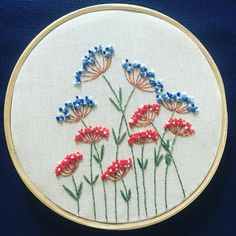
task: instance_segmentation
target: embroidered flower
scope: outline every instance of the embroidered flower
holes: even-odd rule
[[[65,177],[68,176],[72,175],[77,169],[81,160],[83,160],[83,155],[79,152],[75,152],[77,153],[69,154],[62,160],[62,161],[58,163],[57,167],[55,168],[55,172],[56,176],[60,176],[60,175]]]
[[[155,130],[148,130],[144,131],[141,131],[130,135],[128,142],[128,144],[132,145],[133,144],[144,144],[152,142],[157,142],[159,137],[159,135],[157,131]]]
[[[126,159],[113,161],[111,165],[102,173],[101,178],[103,180],[108,180],[117,181],[123,179],[124,176],[126,175],[130,168],[132,168],[132,162],[131,158]]]
[[[173,93],[168,92],[166,93],[157,94],[156,99],[157,97],[157,103],[161,104],[166,108],[171,111],[177,112],[177,113],[181,114],[190,113],[190,112],[194,113],[198,111],[198,107],[195,104],[192,98],[183,93],[179,92]]]
[[[137,109],[131,118],[129,122],[129,125],[131,128],[135,126],[140,127],[146,126],[151,124],[154,120],[155,116],[159,114],[160,110],[160,105],[158,104],[146,104],[148,105],[143,105]]]
[[[100,141],[104,138],[106,138],[107,139],[109,135],[109,131],[107,128],[100,126],[98,126],[94,127],[90,126],[79,130],[77,135],[75,137],[75,141],[78,142],[86,143],[87,144],[96,143]]]
[[[192,124],[186,121],[181,118],[171,118],[164,126],[164,128],[169,130],[170,131],[174,134],[179,136],[183,136],[183,137],[191,135],[195,132],[193,128],[192,129]]]
[[[79,122],[80,120],[85,118],[95,106],[96,104],[94,100],[91,97],[85,96],[85,98],[82,98],[78,96],[76,96],[76,98],[74,101],[68,102],[65,103],[64,107],[60,107],[59,110],[60,113],[57,117],[56,115],[56,120],[59,122],[68,122],[72,123]]]
[[[156,80],[155,78],[155,74],[152,70],[148,70],[148,68],[147,67],[136,62],[132,63],[127,59],[126,59],[122,65],[123,69],[124,69],[125,75],[129,83],[133,86],[143,91],[161,93],[163,90],[163,84],[160,80]]]
[[[92,50],[88,50],[88,55],[87,55],[83,58],[82,59],[82,67],[77,73],[76,71],[75,80],[75,84],[78,85],[83,81],[89,81],[97,78],[108,70],[110,66],[112,61],[112,57],[114,54],[114,49],[112,46],[108,46],[104,48],[100,45],[99,46],[95,46]]]

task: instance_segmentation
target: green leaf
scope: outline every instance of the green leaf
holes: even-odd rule
[[[83,176],[86,182],[90,185],[92,184],[90,180],[84,175]]]
[[[161,143],[163,148],[168,152],[170,151],[169,148],[169,140],[167,140],[166,143],[163,141]]]
[[[131,189],[128,190],[127,198],[128,202],[131,198]]]
[[[144,164],[144,170],[147,168],[148,160],[147,158]]]
[[[126,196],[122,190],[120,190],[121,195],[123,198],[126,203],[128,200],[126,197]]]
[[[79,198],[81,194],[83,187],[83,183],[81,182],[77,191],[77,198]]]
[[[118,145],[118,141],[114,130],[112,127],[112,132],[116,145]]]
[[[68,188],[64,185],[63,186],[63,187],[68,194],[75,200],[77,200],[77,199],[73,192]]]
[[[122,90],[120,86],[119,88],[119,97],[120,105],[122,105]]]
[[[163,153],[158,159],[158,156],[156,156],[155,161],[155,165],[156,167],[159,166],[159,165],[163,159],[164,158]]]
[[[169,149],[170,145],[170,140],[167,140],[166,143],[166,144]]]
[[[96,175],[96,176],[93,181],[92,184],[96,184],[95,183],[97,180],[99,176],[100,175]]]
[[[100,159],[102,162],[104,155],[104,143],[101,147],[100,155]]]
[[[98,159],[100,158],[95,155],[93,155],[94,158],[99,165],[101,161],[102,160]]]
[[[141,168],[139,169],[143,169],[143,165],[142,161],[138,158],[137,157],[139,167]]]
[[[170,167],[170,165],[172,161],[171,155],[170,154],[166,154],[165,157],[165,161],[168,167],[169,165]]]
[[[121,137],[118,142],[118,145],[122,143],[127,133],[125,132]]]
[[[119,106],[116,104],[112,98],[109,98],[109,99],[114,106],[115,106],[118,111],[121,111]]]

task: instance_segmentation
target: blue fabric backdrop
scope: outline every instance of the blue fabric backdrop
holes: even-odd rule
[[[236,113],[235,99],[236,89],[235,73],[236,69],[235,61],[236,53],[236,1],[224,0],[194,0],[148,1],[128,0],[124,1],[118,0],[112,1],[86,0],[82,1],[74,0],[1,0],[0,5],[0,108],[3,113],[5,92],[10,75],[17,60],[28,43],[44,28],[53,21],[70,12],[86,6],[105,3],[125,3],[141,5],[157,10],[173,18],[181,23],[196,35],[209,51],[216,62],[224,80],[228,104],[229,120],[229,130],[227,143],[223,158],[219,168],[211,183],[196,201],[180,213],[165,222],[143,229],[128,232],[122,232],[122,236],[129,235],[185,235],[197,236],[202,235],[236,235],[235,225],[236,219],[236,160],[235,156],[236,148],[235,142],[236,134],[236,125],[233,120]],[[23,184],[13,166],[5,143],[3,123],[3,114],[0,119],[0,191],[0,235],[72,235],[88,233],[92,235],[108,235],[112,232],[98,230],[79,225],[66,220],[50,210],[34,197]],[[113,235],[121,235],[121,232],[113,232]],[[214,121],[214,113],[211,117]]]

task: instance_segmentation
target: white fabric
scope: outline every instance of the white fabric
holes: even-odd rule
[[[222,116],[220,92],[213,73],[208,63],[196,45],[185,34],[175,27],[164,21],[145,14],[115,10],[117,11],[103,11],[87,14],[73,19],[59,26],[45,37],[32,51],[21,69],[15,86],[12,104],[11,119],[12,138],[17,155],[27,175],[35,186],[49,199],[67,211],[76,214],[76,203],[63,191],[62,184],[72,188],[71,177],[57,179],[53,171],[58,161],[63,159],[65,155],[79,150],[84,154],[84,158],[75,175],[77,182],[81,181],[83,175],[89,172],[89,146],[75,143],[73,139],[78,129],[82,127],[82,123],[59,125],[55,120],[59,107],[67,100],[72,100],[77,95],[91,95],[97,102],[97,108],[84,120],[89,124],[107,126],[110,130],[113,126],[117,131],[120,115],[108,101],[111,94],[101,77],[89,83],[84,83],[80,89],[73,86],[74,74],[81,66],[81,59],[86,53],[88,49],[96,45],[112,45],[115,49],[115,55],[111,67],[106,75],[117,90],[120,85],[127,96],[132,88],[125,78],[121,65],[123,59],[137,60],[155,70],[158,78],[163,80],[166,91],[178,91],[185,92],[194,97],[200,111],[197,115],[188,114],[181,117],[192,123],[196,131],[194,136],[187,138],[177,138],[174,154],[183,182],[188,197],[193,192],[203,180],[214,160],[220,136]],[[169,209],[181,203],[182,199],[182,194],[176,174],[172,165],[169,170],[168,181],[168,197]],[[145,153],[150,160],[146,174],[148,198],[149,217],[155,217],[153,202],[153,144],[146,146]],[[136,91],[127,111],[127,117],[131,116],[140,105],[155,102],[154,94]],[[90,187],[85,182],[81,199],[81,217],[93,219]],[[158,209],[160,214],[165,211],[164,198],[164,172],[165,166],[163,161],[157,172]],[[125,177],[126,184],[132,188],[132,199],[130,205],[130,221],[138,221],[137,217],[133,170]],[[95,190],[97,202],[97,221],[104,221],[104,211],[102,185],[100,179],[95,186]],[[115,148],[111,134],[108,141],[104,141],[105,147],[104,167],[110,165],[115,156]],[[114,193],[113,183],[107,182],[109,221],[114,223]],[[126,222],[126,206],[122,198],[118,194],[118,216],[119,222]],[[161,114],[155,121],[160,131],[163,124],[170,116],[170,112],[162,107]],[[125,140],[120,152],[120,157],[125,158],[131,155]],[[142,218],[145,219],[141,178],[139,178]],[[137,146],[134,151],[139,155],[141,147]],[[98,164],[94,163],[94,171],[99,172]],[[141,177],[141,170],[137,167],[139,175]],[[117,189],[123,188],[120,182]]]

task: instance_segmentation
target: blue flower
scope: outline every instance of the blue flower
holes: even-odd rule
[[[64,107],[60,107],[59,110],[59,115],[55,117],[58,122],[69,122],[74,123],[80,121],[80,120],[85,118],[92,109],[96,106],[96,102],[90,97],[86,96],[83,98],[76,96],[75,100],[67,102],[64,105]]]
[[[75,77],[75,85],[80,85],[82,80],[83,81],[89,81],[97,78],[108,70],[111,64],[112,58],[114,54],[114,48],[111,46],[107,46],[104,48],[100,45],[99,45],[90,50],[88,50],[88,54],[82,58],[82,66],[80,70],[76,72]]]
[[[174,93],[168,92],[164,92],[166,93],[161,93],[156,95],[157,103],[161,104],[166,108],[171,111],[176,112],[180,114],[190,113],[190,112],[194,113],[198,111],[198,107],[195,104],[192,98],[188,96],[184,93],[180,92],[172,92]]]
[[[143,91],[160,93],[163,92],[163,88],[164,88],[163,84],[161,80],[156,80],[154,71],[150,70],[145,66],[137,62],[135,62],[131,63],[128,59],[125,59],[122,65],[123,70],[124,68],[125,75],[129,83],[133,86]]]

